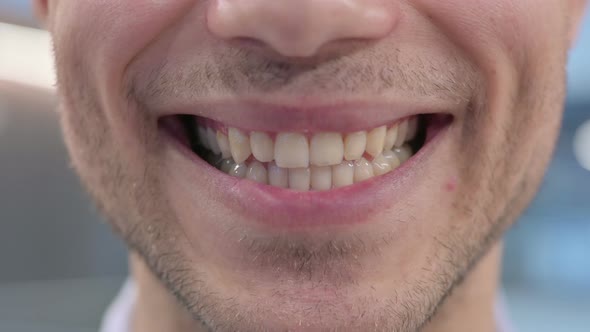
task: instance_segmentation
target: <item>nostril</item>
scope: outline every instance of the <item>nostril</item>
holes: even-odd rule
[[[390,34],[398,19],[399,11],[396,5],[375,0],[328,0],[324,1],[308,0],[251,0],[247,1],[237,0],[219,0],[213,2],[209,7],[207,17],[208,27],[211,33],[220,39],[250,39],[259,41],[266,47],[272,48],[274,52],[291,57],[304,57],[315,56],[320,49],[327,44],[338,41],[359,40],[373,40],[382,38]]]

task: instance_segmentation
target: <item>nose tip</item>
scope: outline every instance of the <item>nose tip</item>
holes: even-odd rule
[[[242,38],[257,40],[281,55],[293,57],[307,57],[315,55],[322,47],[332,42],[352,39],[357,40],[373,40],[383,38],[391,32],[399,16],[399,11],[395,9],[394,1],[372,0],[214,0],[210,5],[207,16],[207,23],[210,31],[219,38],[227,40]]]

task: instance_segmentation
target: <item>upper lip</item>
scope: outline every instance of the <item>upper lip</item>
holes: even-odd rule
[[[283,132],[351,132],[369,129],[393,123],[401,119],[418,114],[453,113],[458,109],[457,105],[449,102],[433,100],[427,101],[378,101],[360,100],[350,101],[340,100],[336,102],[322,101],[298,101],[294,102],[276,101],[271,102],[258,99],[237,99],[218,101],[202,101],[194,104],[178,105],[158,111],[158,116],[165,116],[181,114],[193,115],[213,120],[229,127],[234,127],[250,131]]]

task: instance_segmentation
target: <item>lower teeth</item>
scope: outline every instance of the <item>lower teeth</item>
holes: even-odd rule
[[[338,165],[332,166],[312,166],[304,168],[280,168],[274,162],[262,163],[252,158],[242,163],[236,164],[232,158],[223,158],[221,154],[215,154],[209,151],[205,160],[222,172],[238,178],[242,178],[263,184],[300,191],[307,191],[311,190],[320,191],[343,187],[386,174],[396,169],[413,155],[412,148],[407,143],[400,147],[395,147],[370,160],[364,158],[354,161],[344,161]]]

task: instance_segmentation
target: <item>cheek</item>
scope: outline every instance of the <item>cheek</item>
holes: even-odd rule
[[[194,1],[163,1],[129,0],[125,1],[111,0],[97,1],[93,0],[59,1],[55,9],[56,19],[51,31],[54,39],[60,89],[70,107],[66,108],[67,121],[72,127],[81,123],[76,118],[96,117],[96,123],[87,122],[81,129],[84,136],[94,132],[102,139],[113,140],[137,153],[128,156],[131,160],[130,164],[138,164],[142,159],[142,148],[147,147],[147,142],[138,140],[145,139],[145,133],[149,131],[146,115],[139,112],[125,98],[125,70],[131,61],[168,26],[175,23],[189,7],[194,5]],[[80,109],[84,110],[85,115],[72,114]],[[104,129],[98,130],[99,123]]]
[[[188,11],[195,1],[184,0],[166,1],[130,0],[123,1],[115,0],[94,1],[94,0],[60,1],[56,7],[56,16],[52,31],[56,48],[64,56],[64,60],[84,68],[95,81],[100,83],[99,89],[104,89],[108,92],[121,88],[125,69],[134,58],[165,29],[179,20],[183,13]]]
[[[475,59],[479,67],[486,68],[491,75],[493,65],[503,61],[509,61],[518,66],[526,66],[527,57],[537,52],[541,52],[549,47],[555,47],[554,43],[556,39],[561,40],[566,32],[565,24],[566,1],[558,0],[517,0],[416,0],[415,5],[452,39],[460,47],[468,53]]]

